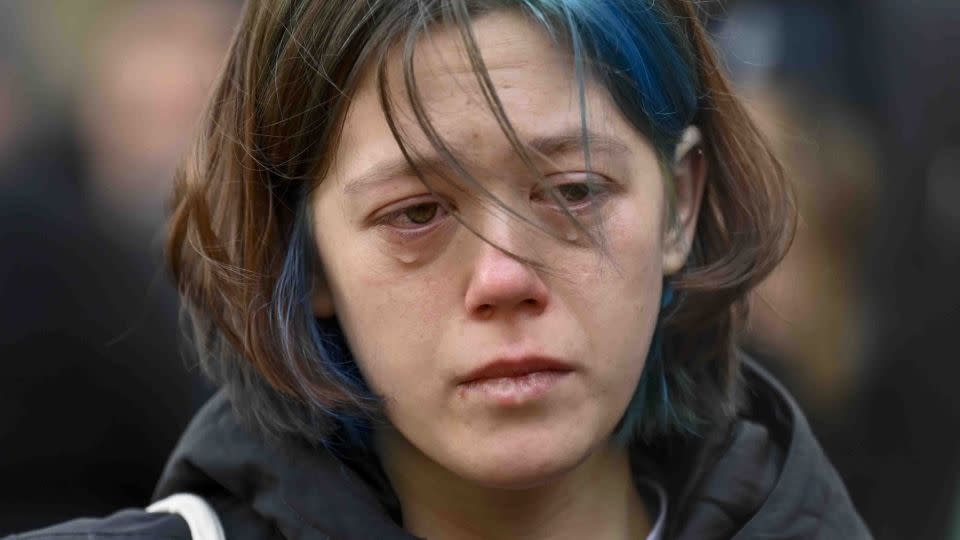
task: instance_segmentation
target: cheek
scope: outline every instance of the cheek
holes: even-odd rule
[[[442,281],[425,275],[415,279],[389,268],[365,266],[356,266],[345,270],[339,289],[338,312],[356,360],[367,381],[376,392],[389,400],[394,396],[416,392],[422,385],[416,383],[436,376],[430,361],[434,356],[434,346],[442,332],[443,321],[449,319],[443,311],[443,306],[449,306]]]
[[[658,306],[662,274],[660,215],[654,205],[645,205],[632,200],[622,202],[615,212],[611,212],[604,224],[604,241],[607,252],[605,256],[597,254],[590,279],[590,268],[585,267],[581,270],[587,278],[582,281],[590,284],[584,286],[585,296],[602,312],[615,312],[621,315],[634,314],[626,319],[633,319],[652,306]]]
[[[601,392],[608,392],[611,399],[625,403],[632,394],[641,373],[659,312],[662,283],[659,224],[659,214],[653,209],[637,210],[634,202],[629,211],[614,212],[605,224],[608,257],[604,258],[599,271],[595,265],[592,280],[586,280],[583,289],[590,293],[581,296],[586,307],[580,316],[582,322],[589,330],[597,358],[611,362],[603,372],[603,381],[598,387]]]

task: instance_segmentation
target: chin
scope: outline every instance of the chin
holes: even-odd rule
[[[562,477],[582,463],[590,456],[595,447],[587,440],[580,441],[560,440],[556,437],[542,436],[534,436],[515,441],[503,440],[496,442],[485,441],[472,447],[469,456],[459,456],[458,463],[449,468],[458,475],[472,483],[490,488],[516,490],[529,489],[548,484]]]
[[[549,485],[558,480],[575,468],[579,462],[563,467],[552,466],[537,469],[525,468],[514,470],[500,470],[469,479],[475,483],[486,488],[495,489],[521,491]]]

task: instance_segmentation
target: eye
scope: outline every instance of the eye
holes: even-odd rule
[[[588,198],[591,194],[591,189],[590,185],[583,183],[569,183],[559,185],[554,188],[561,197],[568,203],[575,203],[580,202]]]
[[[438,200],[421,198],[412,202],[400,203],[392,209],[388,209],[382,216],[376,219],[377,225],[383,229],[388,236],[396,240],[409,240],[427,234],[439,226],[445,221],[448,211],[444,204]]]
[[[571,211],[585,211],[593,204],[601,202],[611,189],[610,182],[600,175],[592,173],[571,173],[548,178],[548,182],[554,182],[542,188],[535,189],[530,197],[536,202],[555,205],[558,197]],[[553,191],[552,195],[547,191]]]
[[[410,222],[417,225],[424,225],[430,222],[439,212],[439,205],[436,203],[422,203],[407,208],[402,211],[402,215]]]

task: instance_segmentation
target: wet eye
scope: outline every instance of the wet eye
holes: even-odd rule
[[[560,197],[569,203],[576,203],[581,202],[588,198],[591,194],[591,185],[584,183],[571,183],[558,185],[554,188]]]
[[[393,236],[401,236],[406,239],[429,233],[438,226],[445,222],[447,211],[443,203],[435,200],[421,200],[405,206],[401,206],[387,212],[377,219],[377,223],[386,231]]]
[[[557,199],[563,202],[571,210],[584,210],[596,203],[602,202],[604,197],[609,191],[610,182],[606,180],[600,175],[588,173],[575,173],[573,174],[566,174],[556,183],[534,191],[531,198],[536,202],[556,206]],[[553,191],[552,195],[547,191]]]
[[[435,218],[439,211],[439,205],[436,203],[424,203],[409,207],[403,210],[403,216],[407,218],[409,222],[418,225],[425,225]]]
[[[368,218],[367,225],[378,237],[395,246],[406,246],[424,249],[430,246],[435,246],[437,241],[447,237],[447,233],[455,230],[456,219],[451,219],[457,210],[455,205],[441,195],[422,193],[418,195],[403,198],[381,208]]]

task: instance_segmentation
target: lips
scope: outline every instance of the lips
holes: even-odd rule
[[[465,385],[495,379],[524,377],[531,374],[545,372],[566,373],[574,370],[571,365],[552,358],[539,356],[528,356],[513,358],[503,358],[495,360],[469,373],[459,380],[458,384]]]

